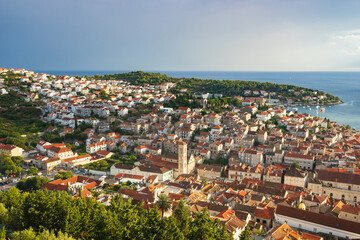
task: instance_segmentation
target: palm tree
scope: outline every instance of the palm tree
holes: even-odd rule
[[[157,207],[161,210],[162,218],[163,220],[163,217],[164,213],[170,209],[171,207],[171,202],[167,196],[163,194],[161,196],[160,194],[158,201],[156,203]]]

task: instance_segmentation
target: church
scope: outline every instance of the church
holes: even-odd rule
[[[160,167],[164,167],[173,170],[174,178],[176,178],[180,175],[187,174],[193,174],[195,171],[196,161],[195,157],[191,154],[189,158],[187,152],[187,143],[182,141],[178,141],[177,144],[178,150],[178,154],[168,154],[163,156],[157,155],[152,155],[148,156],[146,160],[149,161],[150,164],[155,165]]]

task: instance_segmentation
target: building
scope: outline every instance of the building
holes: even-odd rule
[[[349,221],[335,217],[299,209],[285,206],[281,205],[278,205],[276,210],[275,217],[275,222],[278,224],[282,224],[287,223],[290,227],[312,232],[315,233],[322,233],[344,238],[353,239],[360,239],[360,224],[355,222]]]
[[[151,176],[157,176],[157,177],[159,181],[163,181],[172,180],[173,178],[173,170],[165,168],[166,167],[159,167],[152,165],[143,165],[137,166],[125,164],[114,164],[110,169],[110,175],[114,176],[120,173],[125,174],[129,174],[143,176],[147,178]]]
[[[284,178],[284,184],[301,187],[307,187],[308,177],[308,173],[305,171],[300,169],[294,168],[290,168],[290,169],[286,171]]]
[[[284,163],[290,165],[291,165],[295,162],[298,162],[301,168],[306,169],[312,170],[314,167],[314,157],[309,155],[303,154],[295,154],[290,152],[290,153],[285,154],[284,159]]]
[[[309,187],[313,192],[322,196],[327,196],[334,199],[343,200],[356,203],[360,201],[360,175],[351,173],[322,170],[320,170],[317,175],[316,181],[309,182]]]
[[[222,168],[221,166],[204,164],[198,164],[196,168],[197,170],[198,176],[201,178],[211,179],[215,179],[221,177]]]
[[[6,153],[10,155],[12,157],[22,156],[24,149],[21,148],[13,145],[7,144],[0,144],[0,154],[2,153]]]
[[[301,236],[295,231],[286,223],[284,223],[282,224],[277,226],[273,228],[266,234],[265,239],[268,240],[274,240],[285,239],[285,240],[289,239],[297,240],[301,240]]]
[[[103,184],[103,181],[90,178],[82,176],[75,176],[73,177],[68,179],[62,180],[63,179],[58,179],[48,183],[41,187],[42,189],[46,189],[50,191],[66,191],[71,195],[76,195],[78,196],[80,192],[82,193],[82,197],[91,197],[92,195],[89,189],[91,189]]]
[[[263,164],[263,155],[261,151],[251,150],[248,149],[240,153],[240,160],[247,164],[251,166],[255,166],[259,164]]]

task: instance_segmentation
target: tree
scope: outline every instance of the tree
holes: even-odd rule
[[[159,198],[157,202],[156,201],[156,206],[160,209],[162,218],[163,220],[164,213],[170,209],[171,209],[171,202],[167,196],[163,194],[162,193]]]
[[[201,240],[214,239],[219,239],[224,240],[231,239],[231,237],[227,234],[225,226],[222,226],[219,220],[218,219],[214,220],[210,218],[207,210],[206,208],[200,212],[196,212],[193,216],[194,220],[191,222],[190,227],[190,231],[188,235],[187,236],[188,239],[197,239]]]
[[[291,167],[296,168],[300,168],[300,165],[298,161],[294,161],[291,166]]]
[[[75,129],[78,129],[78,120],[76,116],[75,119]]]
[[[249,228],[247,225],[243,231],[242,231],[240,235],[239,240],[250,240],[250,233]]]
[[[55,175],[55,179],[61,179],[65,180],[66,179],[71,178],[73,177],[73,173],[70,171],[63,171]]]
[[[17,183],[16,187],[21,190],[24,191],[35,191],[41,189],[42,186],[49,182],[50,181],[46,178],[41,176],[37,176],[35,177],[29,178],[25,180],[26,179],[23,179],[19,182]]]
[[[32,240],[36,239],[36,234],[32,228],[31,228],[21,231],[15,232],[11,234],[11,239],[16,240]]]
[[[205,178],[204,177],[201,181],[203,187],[204,186],[208,185],[208,180]]]
[[[100,98],[102,99],[106,99],[107,98],[107,94],[105,90],[101,90],[100,94]]]
[[[0,203],[0,224],[3,225],[1,224],[6,224],[8,219],[8,211],[5,207],[3,203]]]
[[[0,240],[5,240],[6,238],[6,230],[4,225],[0,230]]]
[[[189,206],[186,203],[185,199],[181,198],[177,206],[175,207],[174,214],[175,219],[178,221],[179,228],[184,235],[186,235],[188,234],[191,220],[189,216],[190,212]]]
[[[27,172],[29,175],[37,175],[38,173],[38,168],[37,168],[33,166],[31,166]]]

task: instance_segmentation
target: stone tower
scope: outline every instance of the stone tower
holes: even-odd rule
[[[188,174],[187,157],[187,145],[185,142],[181,141],[177,143],[178,147],[178,165],[179,175],[182,174]]]

